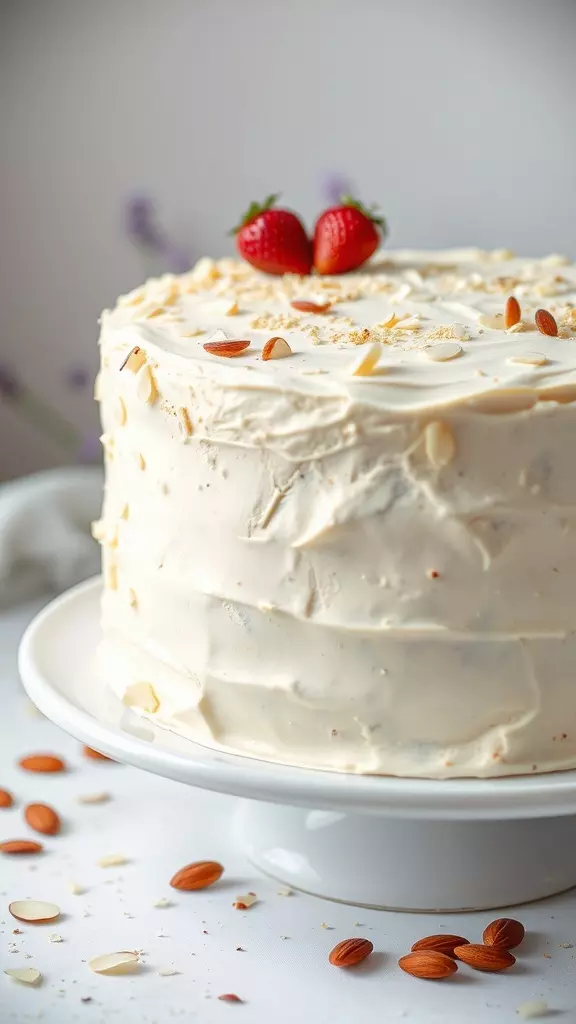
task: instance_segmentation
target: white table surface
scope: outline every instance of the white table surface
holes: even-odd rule
[[[385,1024],[401,1019],[416,1024],[519,1022],[517,1007],[532,1000],[544,1000],[551,1009],[546,1018],[576,1023],[576,892],[508,912],[524,921],[529,933],[514,969],[501,975],[482,975],[462,967],[454,979],[437,983],[414,980],[397,969],[396,960],[422,935],[448,930],[477,941],[491,914],[425,916],[362,910],[298,894],[280,896],[280,885],[258,874],[232,845],[229,829],[234,799],[202,792],[118,764],[91,762],[82,756],[80,745],[36,713],[19,686],[15,656],[20,635],[39,603],[0,615],[0,786],[10,789],[18,800],[14,809],[0,811],[0,839],[33,837],[22,818],[22,807],[30,801],[51,803],[66,823],[61,836],[46,838],[44,855],[0,858],[0,968],[34,966],[43,973],[42,985],[34,988],[18,984],[0,972],[0,1021],[97,1024],[164,1024],[174,1019],[212,1024],[236,1020],[252,1024]],[[226,868],[221,883],[202,892],[179,893],[169,888],[169,880],[176,869],[196,859],[218,859]],[[50,926],[19,925],[6,910],[11,900],[29,897],[55,902],[62,908],[61,920]],[[136,975],[121,977],[97,976],[86,965],[91,956],[123,949],[141,949],[143,964]],[[338,970],[328,964],[328,952],[340,939],[362,934],[374,942],[375,954],[353,970]],[[18,758],[35,750],[63,754],[71,770],[56,776],[32,775],[16,768]],[[260,901],[247,911],[233,909],[234,897],[249,890],[256,891]],[[112,799],[99,805],[80,805],[78,795],[106,790]],[[121,853],[130,861],[121,867],[99,868],[98,859],[112,853]],[[216,997],[230,991],[242,997],[243,1005],[221,1002]],[[167,909],[153,907],[162,896],[172,900]],[[86,889],[82,896],[70,893],[71,882]],[[165,977],[157,972],[172,967],[180,973]],[[55,932],[63,942],[49,942]]]

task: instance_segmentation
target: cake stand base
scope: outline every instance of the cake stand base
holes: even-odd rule
[[[100,581],[94,580],[73,589],[46,607],[28,628],[21,645],[19,663],[26,692],[44,714],[81,741],[116,759],[185,784],[241,796],[235,827],[239,842],[255,865],[290,886],[342,902],[375,907],[428,912],[494,908],[543,898],[576,885],[576,771],[488,780],[471,779],[433,780],[348,775],[273,763],[209,749],[168,731],[151,718],[143,719],[124,706],[92,672],[100,636],[99,615]]]
[[[245,800],[240,803],[235,818],[235,836],[254,865],[290,887],[329,899],[374,908],[420,912],[485,910],[532,901],[561,892],[576,885],[576,817],[505,821],[415,821],[297,808]]]

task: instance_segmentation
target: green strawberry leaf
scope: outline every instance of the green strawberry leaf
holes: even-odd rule
[[[350,196],[344,195],[340,199],[341,205],[351,207],[358,210],[368,219],[378,226],[383,236],[387,234],[387,225],[384,217],[378,214],[378,204],[373,204],[368,208],[358,200]]]
[[[241,229],[252,221],[260,214],[274,207],[280,197],[280,193],[267,195],[263,203],[253,201],[243,215],[238,225],[228,232],[229,235],[236,235]]]

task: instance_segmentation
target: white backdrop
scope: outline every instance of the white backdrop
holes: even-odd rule
[[[574,37],[576,6],[571,0],[380,0],[98,0],[0,0],[0,371],[7,366],[40,399],[59,409],[84,432],[97,424],[88,392],[64,386],[66,372],[78,364],[95,371],[96,314],[143,274],[140,260],[123,233],[121,211],[125,195],[138,188],[153,195],[167,230],[194,254],[227,252],[232,244],[224,235],[248,201],[277,189],[311,221],[322,200],[322,178],[332,170],[353,178],[363,199],[380,201],[391,225],[391,244],[429,246],[457,244],[506,245],[526,254],[557,250],[576,255],[574,170],[576,162]],[[17,401],[0,393],[0,478],[64,460],[64,451],[29,423]]]

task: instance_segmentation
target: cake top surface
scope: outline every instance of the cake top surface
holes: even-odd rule
[[[541,399],[568,401],[576,399],[576,265],[556,254],[539,259],[518,258],[506,250],[461,249],[438,251],[382,251],[358,272],[339,277],[269,276],[236,259],[201,259],[191,271],[181,276],[166,274],[119,298],[116,308],[103,314],[103,346],[108,359],[131,344],[144,346],[149,359],[183,378],[190,372],[246,388],[300,391],[305,393],[349,395],[351,399],[398,411],[466,402],[484,412],[528,408]],[[205,343],[238,339],[251,343],[238,357],[226,359],[205,350]],[[262,359],[263,346],[273,337],[283,337],[291,351],[285,358]],[[520,320],[506,327],[515,317],[506,304],[511,295],[518,301]],[[322,311],[297,309],[293,304],[305,302],[326,308]],[[550,319],[535,316],[541,308],[549,312]],[[546,333],[540,328],[557,330],[557,336]]]

